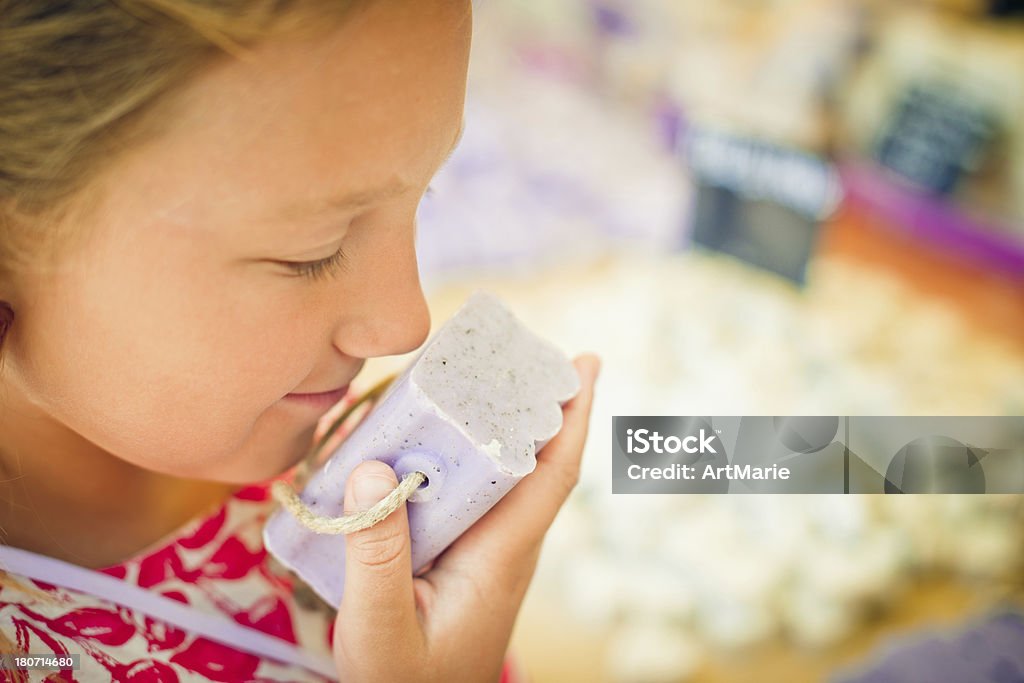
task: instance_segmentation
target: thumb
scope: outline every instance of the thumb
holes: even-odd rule
[[[353,628],[372,628],[377,636],[405,635],[417,624],[412,576],[409,526],[406,508],[404,504],[375,526],[346,535],[344,595],[338,611],[346,616],[341,622]],[[398,483],[395,473],[387,464],[373,460],[363,462],[354,469],[346,484],[344,506],[346,514],[369,509],[394,489]]]

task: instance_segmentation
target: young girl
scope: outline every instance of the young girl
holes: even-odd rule
[[[544,534],[577,478],[598,364],[590,354],[575,361],[584,389],[564,410],[564,428],[538,456],[538,468],[418,577],[412,578],[407,515],[403,506],[378,525],[347,537],[345,597],[335,613],[297,602],[291,578],[270,562],[260,542],[261,525],[273,508],[268,484],[289,474],[309,448],[319,418],[343,398],[366,358],[408,352],[422,344],[430,328],[414,254],[415,210],[429,182],[457,143],[461,129],[472,12],[466,0],[0,0],[0,531],[9,556],[74,568],[124,587],[125,597],[143,591],[154,611],[11,571],[0,575],[0,652],[80,655],[80,669],[51,675],[53,680],[342,680],[348,682],[497,681],[513,623],[535,567]],[[171,615],[168,604],[191,610],[196,626],[214,616],[330,663],[327,672],[236,647],[154,613]],[[397,485],[391,468],[373,461],[359,466],[344,491],[345,511],[366,510]]]

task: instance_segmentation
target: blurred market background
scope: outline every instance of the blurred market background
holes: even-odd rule
[[[512,645],[534,683],[654,683],[684,681],[1024,681],[1024,507],[1019,496],[749,496],[611,495],[611,415],[1022,415],[1024,403],[1024,3],[1012,0],[482,0],[477,6],[464,139],[421,207],[419,234],[422,273],[437,326],[477,287],[498,292],[527,324],[571,353],[594,349],[605,359],[581,482],[552,528]]]

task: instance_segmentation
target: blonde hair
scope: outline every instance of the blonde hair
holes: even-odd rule
[[[51,255],[76,237],[61,218],[90,206],[85,190],[117,154],[158,133],[173,94],[213,60],[229,58],[248,59],[250,45],[273,36],[325,30],[336,24],[322,19],[326,14],[341,19],[355,3],[337,0],[0,0],[0,171],[0,285],[9,284],[20,268],[37,265],[41,255]],[[28,591],[44,600],[53,600],[48,594],[29,588],[0,568],[0,586]],[[0,654],[24,654],[10,638],[0,632]]]
[[[82,191],[118,153],[158,133],[172,93],[190,81],[191,76],[217,58],[248,58],[248,46],[263,39],[290,31],[323,29],[333,24],[319,18],[327,12],[342,17],[353,3],[342,0],[77,0],[69,3],[50,0],[0,0],[0,202],[0,283],[12,276],[20,265],[37,265],[45,247],[53,248],[75,237],[57,228],[72,207],[84,209],[90,196]]]

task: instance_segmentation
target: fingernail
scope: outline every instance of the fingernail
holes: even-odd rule
[[[358,476],[353,483],[353,494],[354,502],[362,509],[368,509],[388,495],[396,486],[396,482],[385,476],[371,473]]]

